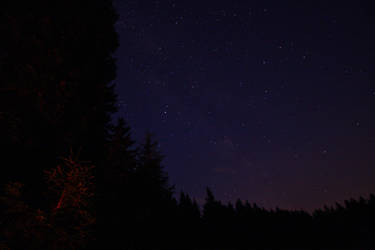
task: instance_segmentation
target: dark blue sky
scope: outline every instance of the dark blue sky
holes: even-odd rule
[[[239,198],[268,207],[297,208],[313,209],[345,199],[375,192],[375,67],[374,8],[369,1],[175,1],[128,0],[118,1],[116,5],[120,18],[117,26],[120,37],[120,47],[117,52],[118,64],[117,91],[120,102],[120,116],[124,116],[133,129],[134,137],[140,140],[146,131],[154,132],[166,157],[164,164],[177,191],[183,189],[200,201],[204,200],[205,186],[210,186],[218,198],[224,201],[232,201]]]

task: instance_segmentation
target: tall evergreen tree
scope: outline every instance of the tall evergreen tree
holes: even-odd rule
[[[136,205],[136,196],[137,198],[135,171],[136,167],[136,156],[137,152],[135,147],[135,143],[131,137],[131,129],[121,117],[115,125],[111,126],[108,141],[106,145],[106,170],[103,174],[104,185],[103,186],[100,211],[104,216],[99,226],[103,230],[100,230],[100,237],[105,238],[105,247],[110,248],[115,248],[119,243],[125,248],[130,246],[132,231],[135,224],[134,219],[134,214],[137,210]],[[123,239],[123,235],[127,235],[126,240]],[[113,240],[107,241],[110,237]]]
[[[213,193],[210,188],[207,187],[206,190],[206,194],[205,203],[203,207],[203,218],[207,221],[214,221],[217,219],[218,215],[222,210],[221,208],[223,207],[223,206],[220,201],[216,200]]]
[[[106,145],[106,164],[108,165],[106,173],[108,179],[107,182],[118,183],[126,181],[125,179],[129,178],[135,174],[136,164],[136,154],[135,141],[131,137],[131,130],[123,118],[119,118],[116,124],[110,127],[109,132],[109,136],[108,141]]]
[[[100,171],[103,157],[103,148],[107,134],[106,130],[110,120],[110,116],[116,109],[115,102],[116,98],[111,83],[115,78],[115,62],[112,55],[118,45],[117,36],[114,26],[117,17],[110,0],[77,1],[69,0],[45,1],[47,0],[25,1],[4,0],[0,4],[0,33],[2,38],[0,42],[0,107],[1,141],[2,151],[13,163],[11,168],[2,170],[1,176],[11,177],[18,173],[18,177],[36,182],[36,175],[42,176],[42,169],[55,164],[59,156],[68,154],[70,147],[75,151],[82,147],[82,157],[92,159]],[[26,161],[39,163],[37,165],[26,167]]]
[[[148,133],[145,138],[144,142],[141,146],[139,150],[138,161],[139,162],[136,170],[137,178],[141,185],[140,190],[144,198],[148,199],[155,202],[168,200],[172,198],[173,190],[173,186],[170,186],[167,173],[164,170],[162,164],[163,157],[158,148],[158,143],[152,139],[152,135]]]
[[[135,236],[137,243],[145,249],[171,249],[170,242],[165,240],[165,235],[172,237],[176,233],[173,229],[175,226],[176,201],[173,197],[173,187],[169,183],[167,174],[164,170],[162,164],[163,157],[160,152],[158,147],[158,143],[154,141],[151,134],[147,134],[145,139],[139,150],[138,157],[138,162],[136,170],[136,212],[135,210],[137,236]],[[150,239],[145,243],[144,238]]]

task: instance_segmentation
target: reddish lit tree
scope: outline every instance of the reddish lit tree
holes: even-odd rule
[[[10,182],[5,187],[4,193],[0,198],[0,246],[3,245],[13,249],[80,249],[84,248],[92,237],[92,230],[95,222],[95,218],[91,202],[94,188],[92,171],[94,167],[88,163],[80,161],[72,155],[66,158],[62,158],[62,163],[56,167],[45,172],[51,193],[50,199],[54,201],[51,208],[47,210],[38,209],[28,204],[25,200],[23,194],[23,184],[18,182]]]
[[[90,198],[93,196],[93,184],[92,179],[94,178],[92,172],[94,166],[88,164],[88,162],[81,162],[71,156],[67,158],[62,158],[63,164],[58,165],[57,167],[50,170],[45,171],[47,178],[47,180],[50,185],[50,189],[59,195],[59,199],[54,209],[56,210],[69,207],[76,208],[83,208],[88,207]]]
[[[55,194],[56,202],[52,207],[50,218],[58,236],[56,243],[54,248],[63,249],[72,249],[81,248],[86,245],[92,236],[90,233],[95,222],[95,218],[92,203],[92,199],[94,194],[93,190],[94,186],[93,181],[93,170],[94,166],[86,162],[79,161],[77,157],[75,157],[71,154],[68,158],[62,158],[62,163],[55,168],[45,171],[50,190]]]

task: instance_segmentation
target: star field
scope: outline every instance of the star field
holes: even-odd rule
[[[375,153],[375,131],[374,36],[372,31],[374,22],[369,1],[353,1],[345,3],[337,1],[315,1],[310,3],[290,1],[133,1],[117,1],[116,6],[119,16],[117,27],[120,37],[120,47],[116,54],[118,62],[117,92],[120,103],[119,115],[124,117],[132,127],[135,138],[140,139],[147,130],[155,133],[165,157],[164,164],[177,191],[182,189],[203,202],[206,185],[211,187],[218,198],[224,201],[232,201],[239,198],[268,207],[299,208],[311,209],[375,191]]]

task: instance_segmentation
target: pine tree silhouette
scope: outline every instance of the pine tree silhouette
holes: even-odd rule
[[[135,226],[134,215],[137,210],[136,206],[137,202],[136,200],[137,194],[136,187],[137,181],[135,176],[137,151],[135,147],[135,142],[131,137],[131,129],[121,117],[115,125],[111,127],[107,144],[106,145],[106,170],[103,174],[102,180],[105,184],[100,194],[101,205],[98,209],[105,215],[98,226],[100,229],[100,236],[104,241],[104,247],[115,248],[119,245],[125,248],[131,246],[131,239],[133,234],[132,230]],[[128,235],[124,240],[123,235]],[[113,239],[109,241],[106,239]],[[125,228],[124,223],[127,225]]]
[[[177,227],[180,233],[177,238],[177,243],[181,249],[193,249],[197,244],[197,242],[201,242],[202,227],[200,215],[200,210],[198,205],[196,201],[190,198],[188,194],[181,192],[178,204],[178,220]],[[184,244],[179,244],[179,242],[184,242]],[[186,239],[195,239],[188,241]]]
[[[157,142],[153,140],[151,134],[146,134],[144,142],[139,149],[138,158],[138,162],[136,170],[136,195],[137,193],[135,204],[137,205],[135,214],[138,232],[142,237],[137,239],[138,243],[146,248],[153,248],[158,249],[158,247],[166,249],[170,243],[170,242],[164,240],[164,234],[174,235],[172,230],[176,215],[176,202],[173,196],[173,191],[174,187],[169,185],[168,177],[162,166],[162,161],[163,157],[159,150]],[[146,242],[141,238],[147,238],[151,240]]]
[[[147,134],[145,138],[144,142],[139,150],[138,163],[139,161],[136,171],[137,177],[142,184],[141,191],[146,199],[148,196],[150,200],[157,201],[167,200],[171,199],[173,192],[174,187],[169,185],[168,177],[166,173],[163,168],[162,163],[163,157],[159,151],[157,142],[152,140],[152,134]]]

